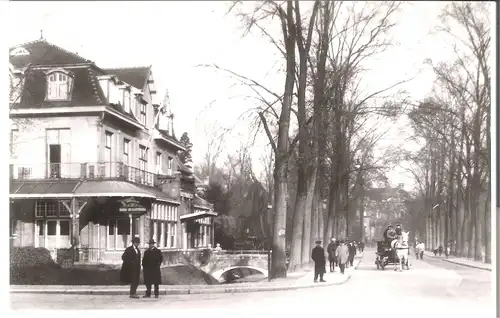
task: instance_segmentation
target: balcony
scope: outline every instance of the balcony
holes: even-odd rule
[[[12,180],[118,180],[129,181],[137,184],[155,187],[159,186],[158,178],[157,174],[145,171],[125,164],[121,162],[99,162],[95,163],[51,163],[29,164],[10,164],[10,175]]]

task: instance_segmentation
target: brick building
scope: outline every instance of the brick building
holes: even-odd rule
[[[42,39],[10,48],[10,86],[11,151],[10,166],[11,181],[10,196],[10,229],[12,246],[30,246],[47,248],[56,255],[71,254],[74,260],[107,262],[120,259],[123,249],[129,245],[133,236],[139,236],[144,244],[152,237],[158,242],[158,247],[163,250],[174,250],[202,247],[213,243],[213,206],[196,195],[195,178],[191,169],[180,162],[177,154],[185,148],[176,138],[173,129],[173,116],[168,105],[157,103],[152,66],[114,69],[103,69],[90,61]]]

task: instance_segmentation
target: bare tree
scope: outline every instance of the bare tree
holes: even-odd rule
[[[211,126],[213,127],[210,129],[205,129],[205,133],[208,139],[206,151],[204,157],[204,161],[201,167],[201,173],[203,177],[207,177],[212,178],[214,175],[214,170],[216,166],[220,156],[222,152],[223,147],[227,130],[220,127]]]
[[[259,117],[275,156],[275,162],[273,174],[274,182],[274,201],[273,210],[274,214],[271,271],[270,276],[274,278],[286,277],[286,257],[285,250],[286,238],[287,182],[288,163],[290,143],[289,137],[290,117],[292,106],[296,69],[295,52],[297,35],[293,2],[279,3],[267,1],[259,4],[249,13],[240,11],[238,14],[246,25],[248,32],[254,28],[258,29],[263,33],[267,35],[269,39],[280,51],[285,60],[285,77],[283,94],[276,94],[256,81],[217,66],[215,67],[231,74],[252,90],[266,107],[258,112]],[[279,46],[277,41],[270,36],[268,31],[258,24],[264,20],[269,20],[277,15],[280,24],[284,49]],[[277,119],[278,127],[278,137],[274,137],[265,116],[266,112],[272,112]],[[281,105],[279,114],[272,108],[277,104]],[[265,94],[273,97],[275,101],[269,101]],[[231,10],[239,4],[234,3]]]
[[[444,208],[444,214],[438,209],[431,209],[427,205],[428,223],[428,240],[434,245],[443,244],[447,246],[452,239],[453,252],[466,256],[481,260],[484,245],[485,260],[491,262],[490,229],[491,216],[489,207],[490,197],[490,109],[491,105],[490,70],[490,25],[487,3],[452,3],[446,7],[441,16],[442,23],[438,30],[454,41],[454,49],[456,60],[452,63],[440,63],[436,65],[429,61],[437,76],[436,88],[433,93],[433,102],[423,103],[416,112],[413,120],[427,132],[425,137],[434,159],[443,161],[441,166],[435,168],[431,165],[428,193],[433,202]],[[454,182],[458,190],[454,192],[450,184],[444,195],[443,184]]]

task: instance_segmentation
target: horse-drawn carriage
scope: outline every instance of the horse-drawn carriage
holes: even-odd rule
[[[387,265],[391,264],[395,266],[395,270],[397,270],[396,266],[399,265],[399,270],[402,270],[404,268],[409,269],[409,264],[408,257],[410,248],[407,241],[407,233],[405,233],[406,240],[401,237],[399,239],[395,239],[390,242],[382,241],[377,241],[377,250],[376,254],[377,256],[375,262],[377,269],[381,269],[384,270]]]

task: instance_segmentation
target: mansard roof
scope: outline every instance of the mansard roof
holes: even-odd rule
[[[98,106],[105,105],[107,102],[96,77],[98,72],[91,64],[83,65],[63,67],[66,71],[70,71],[74,76],[74,83],[71,100],[67,101],[45,101],[47,89],[46,78],[46,73],[47,69],[30,68],[26,71],[24,87],[18,106],[20,108],[39,108],[55,106]]]
[[[64,49],[43,39],[38,40],[18,45],[10,48],[10,52],[20,48],[25,50],[30,54],[12,55],[9,56],[10,65],[24,73],[24,86],[22,89],[21,97],[16,103],[15,108],[40,108],[56,106],[100,106],[104,105],[109,106],[121,113],[130,119],[137,122],[137,120],[130,111],[127,113],[121,105],[109,104],[99,84],[97,77],[103,75],[111,75],[95,65],[95,63],[77,54]],[[46,93],[46,73],[51,67],[56,68],[61,68],[74,74],[74,84],[72,92],[72,97],[70,101],[45,101]],[[132,80],[130,77],[126,79],[121,78],[122,81]]]

